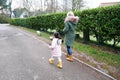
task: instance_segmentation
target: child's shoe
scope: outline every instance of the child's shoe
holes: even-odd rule
[[[50,64],[53,64],[54,63],[54,59],[52,58],[50,58],[49,61]]]
[[[62,61],[58,61],[57,67],[61,69],[62,69]]]

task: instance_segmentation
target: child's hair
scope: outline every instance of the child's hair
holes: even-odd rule
[[[61,39],[59,32],[55,32],[54,35],[55,38],[57,38]]]

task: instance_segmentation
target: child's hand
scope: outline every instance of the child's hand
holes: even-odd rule
[[[49,45],[49,47],[52,51],[54,48],[53,49],[51,45]]]
[[[50,47],[48,48],[51,48],[51,44],[47,45]]]

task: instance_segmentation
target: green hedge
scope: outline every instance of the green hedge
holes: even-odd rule
[[[2,14],[0,14],[0,23],[8,23],[9,22],[9,18]]]
[[[120,5],[115,5],[117,6],[103,7],[90,10],[87,10],[83,11],[81,16],[83,17],[82,19],[82,23],[84,27],[83,28],[89,29],[91,34],[94,34],[97,40],[100,44],[104,43],[108,41],[112,41],[113,39],[113,45],[115,45],[113,46],[118,45],[116,44],[120,42],[120,32],[119,34],[120,30],[120,14],[119,16],[120,10]],[[86,19],[83,19],[84,18]]]
[[[116,46],[120,41],[120,13],[119,15],[120,11],[120,5],[114,5],[116,6],[104,7],[98,8],[85,10],[81,11],[77,11],[73,13],[75,13],[75,15],[79,16],[80,19],[78,24],[77,27],[77,31],[82,31],[84,36],[83,35],[84,41],[89,41],[89,39],[90,35],[94,35],[97,40],[98,43],[101,44],[102,44],[108,41],[113,41],[113,45]],[[59,13],[47,15],[41,15],[36,17],[32,17],[24,19],[11,19],[10,23],[14,25],[17,25],[26,27],[31,28],[37,30],[42,30],[47,31],[49,29],[53,30],[54,29],[58,31],[62,32],[62,30],[64,26],[64,20],[66,15],[65,11],[64,13]]]

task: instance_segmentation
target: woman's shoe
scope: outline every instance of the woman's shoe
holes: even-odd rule
[[[67,59],[67,60],[72,62],[73,61],[73,57],[71,55],[65,59]]]
[[[67,53],[65,53],[65,56],[68,58],[70,55]]]

